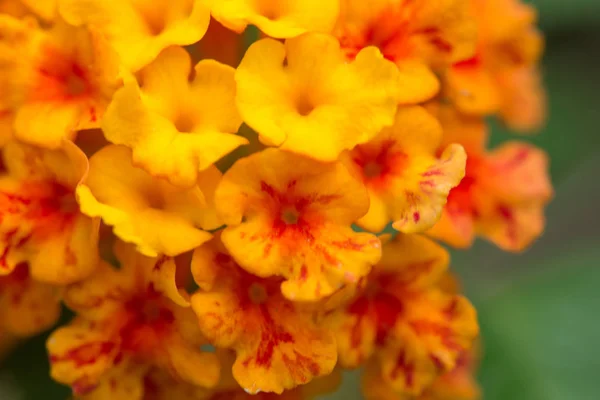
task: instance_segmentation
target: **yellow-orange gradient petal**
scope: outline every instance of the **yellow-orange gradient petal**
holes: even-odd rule
[[[306,34],[299,37],[287,40],[284,44],[272,39],[264,39],[255,43],[249,48],[236,73],[238,108],[245,122],[258,132],[263,143],[325,161],[335,161],[343,149],[349,149],[372,138],[384,127],[392,124],[397,105],[399,92],[397,68],[390,62],[384,59],[374,47],[360,52],[352,62],[348,63],[335,38],[320,34]]]
[[[400,74],[400,102],[408,104],[412,104],[424,101],[434,96],[439,89],[439,82],[434,72],[441,67],[472,56],[475,48],[475,26],[469,2],[464,0],[379,0],[366,2],[359,0],[342,0],[340,17],[334,30],[334,34],[339,40],[347,56],[352,60],[364,47],[377,46],[386,59],[393,61],[398,67]]]
[[[225,174],[216,192],[215,200],[219,214],[227,225],[223,233],[223,242],[231,254],[244,269],[260,277],[279,276],[285,278],[282,289],[284,295],[291,300],[317,300],[333,293],[347,283],[355,283],[369,272],[372,265],[380,259],[380,240],[372,234],[353,232],[351,224],[365,213],[368,207],[368,198],[366,189],[340,162],[327,164],[277,149],[266,149],[261,152],[239,160]]]
[[[46,150],[15,142],[10,142],[3,148],[3,159],[6,170],[0,177],[0,275],[9,274],[20,262],[28,262],[32,278],[52,283],[65,284],[84,278],[95,268],[97,262],[98,220],[87,217],[80,212],[75,198],[75,187],[86,174],[88,166],[87,158],[72,142],[64,142],[62,147],[54,150]]]
[[[7,16],[0,16],[0,57],[7,60],[0,65],[2,84],[6,89],[0,102],[15,113],[14,129],[16,137],[20,140],[41,146],[53,148],[59,147],[63,138],[73,138],[77,130],[99,127],[100,121],[112,95],[120,83],[117,56],[100,34],[82,27],[73,27],[59,20],[48,30],[42,30],[29,20],[15,20]]]
[[[339,0],[221,0],[214,3],[212,9],[212,14],[214,18],[227,27],[237,32],[241,32],[249,25],[254,25],[267,35],[276,38],[291,38],[307,32],[319,32],[328,33],[334,26],[339,10]]]
[[[212,0],[99,0],[62,0],[59,5],[59,11],[66,21],[76,26],[85,25],[90,26],[104,34],[118,53],[124,66],[132,71],[136,71],[147,65],[158,56],[162,50],[172,45],[191,45],[200,40],[206,32],[210,19],[210,9]]]
[[[345,367],[355,368],[370,358],[377,349],[384,345],[397,320],[402,318],[406,301],[404,293],[417,293],[430,288],[438,281],[448,266],[449,257],[446,251],[434,242],[422,236],[398,234],[395,239],[384,244],[383,249],[383,256],[349,305],[335,313],[334,321],[340,364]]]
[[[32,279],[27,264],[21,264],[9,275],[0,277],[0,330],[19,337],[24,337],[35,335],[49,328],[56,323],[60,315],[61,307],[60,303],[61,291],[59,287],[36,281]]]
[[[446,294],[439,290],[433,289],[407,297],[403,307],[405,311],[397,321],[393,329],[393,334],[389,336],[384,350],[378,353],[384,379],[388,383],[397,391],[416,395],[420,394],[441,375],[454,369],[462,353],[470,348],[478,333],[478,328],[475,311],[472,305],[462,296]]]
[[[548,159],[545,153],[531,145],[517,142],[509,142],[491,152],[486,159],[486,166],[489,172],[484,181],[485,188],[493,194],[493,201],[479,203],[477,210],[478,211],[476,226],[479,233],[507,251],[521,251],[530,245],[543,231],[545,225],[544,210],[545,206],[553,196],[553,190],[548,174]]]
[[[519,132],[531,132],[537,130],[543,125],[546,115],[546,97],[542,86],[538,65],[543,49],[543,37],[535,26],[537,18],[535,9],[520,0],[471,0],[478,32],[478,41],[476,54],[472,58],[456,64],[446,72],[444,89],[447,96],[461,111],[473,115],[496,115],[512,129]]]
[[[183,48],[171,47],[161,53],[157,59],[140,72],[141,89],[133,79],[116,93],[113,101],[109,107],[102,125],[106,138],[116,144],[121,144],[131,148],[135,165],[143,168],[154,176],[164,177],[174,184],[189,187],[195,185],[200,171],[208,168],[222,157],[247,141],[244,137],[235,135],[242,122],[235,105],[235,92],[234,69],[211,60],[204,60],[196,65],[193,81],[188,79],[192,71],[190,57]]]
[[[206,245],[210,249],[199,249],[194,255],[192,266],[195,276],[202,277],[199,285],[211,288],[192,295],[192,306],[198,318],[202,332],[215,346],[233,349],[236,353],[236,360],[232,367],[233,376],[247,393],[270,392],[281,393],[285,390],[307,383],[314,378],[331,373],[336,362],[336,350],[334,337],[325,326],[318,326],[312,311],[302,309],[282,296],[279,289],[279,280],[272,278],[264,279],[252,276],[240,268],[216,238]],[[212,285],[207,285],[205,277],[219,275]]]
[[[374,232],[382,231],[390,221],[394,221],[394,228],[406,233],[421,232],[433,226],[439,218],[445,204],[449,191],[458,184],[464,175],[466,156],[462,146],[454,144],[448,146],[438,157],[437,153],[442,140],[442,129],[434,117],[420,107],[400,107],[393,127],[383,129],[374,139],[365,144],[360,145],[345,155],[344,160],[362,179],[369,191],[371,205],[368,213],[357,222],[361,227]]]
[[[210,199],[215,182],[215,175],[220,175],[214,167],[199,176],[198,184],[190,188],[180,188],[158,178],[153,177],[140,168],[136,168],[132,162],[131,151],[124,146],[110,145],[97,152],[90,160],[90,170],[86,179],[77,189],[77,197],[83,213],[90,216],[101,217],[105,223],[112,226],[116,235],[124,241],[135,244],[141,253],[153,257],[159,254],[177,255],[195,248],[212,236],[202,229],[216,229],[220,224],[214,215]],[[204,179],[204,174],[208,175],[208,179]]]

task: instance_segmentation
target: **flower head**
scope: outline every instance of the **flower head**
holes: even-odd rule
[[[347,62],[338,42],[331,36],[319,34],[306,34],[282,43],[272,39],[263,39],[253,44],[248,50],[236,72],[237,92],[237,104],[244,121],[259,133],[262,142],[323,161],[334,161],[344,149],[349,149],[372,138],[384,127],[392,124],[398,97],[398,72],[392,63],[384,59],[376,48],[368,48],[360,52],[352,62]]]
[[[192,271],[201,290],[192,296],[192,306],[197,315],[203,334],[216,346],[236,350],[236,360],[233,366],[233,376],[246,392],[252,393],[265,392],[279,393],[310,381],[314,378],[331,373],[336,362],[336,349],[334,337],[325,327],[316,324],[313,312],[284,298],[279,287],[282,280],[275,278],[259,278],[249,274],[239,267],[219,240],[215,239],[195,251],[192,263]]]
[[[379,0],[373,1],[351,0],[342,0],[341,14],[334,32],[347,56],[352,59],[365,47],[376,46],[387,59],[393,61],[399,68],[401,90],[399,100],[405,103],[415,103],[424,101],[435,95],[439,88],[439,82],[435,75],[435,70],[471,56],[474,50],[476,33],[468,0]]]
[[[307,32],[330,32],[334,25],[339,11],[339,0],[221,0],[214,3],[212,9],[212,14],[214,18],[227,27],[240,33],[249,25],[255,25],[264,33],[275,38],[291,38]]]
[[[189,45],[195,43],[201,39],[207,30],[210,19],[210,7],[213,0],[61,0],[59,4],[60,15],[68,22],[76,26],[85,25],[92,27],[105,35],[119,55],[123,66],[135,72],[148,64],[164,49],[172,45]]]
[[[3,149],[2,154],[6,171],[0,174],[0,275],[8,275],[21,263],[28,263],[31,275],[37,280],[60,284],[69,283],[83,278],[91,273],[97,262],[98,221],[88,217],[80,212],[75,196],[75,189],[86,173],[88,166],[87,158],[72,142],[64,142],[62,147],[54,150],[47,150],[11,141]]]
[[[470,347],[478,332],[474,308],[461,296],[444,292],[436,286],[448,265],[448,254],[440,246],[421,236],[400,234],[393,240],[384,245],[383,258],[359,289],[357,296],[337,317],[337,340],[341,365],[354,367],[374,356],[377,364],[381,369],[382,379],[396,391],[418,396],[440,375],[453,369],[461,353]]]
[[[155,61],[140,72],[141,89],[135,79],[128,82],[115,94],[102,125],[106,138],[115,144],[122,144],[132,148],[133,162],[155,176],[162,176],[174,184],[190,187],[196,184],[200,170],[205,170],[222,157],[247,141],[243,137],[235,135],[242,122],[237,112],[234,101],[235,93],[234,69],[211,60],[204,60],[196,65],[194,78],[190,82],[191,62],[188,54],[183,48],[171,47],[162,52]]]
[[[490,152],[486,152],[487,132],[482,120],[457,115],[453,110],[445,109],[440,115],[448,141],[461,143],[467,152],[466,176],[456,188],[451,191],[442,218],[428,233],[433,236],[441,239],[457,247],[468,247],[476,235],[481,235],[505,250],[512,251],[521,251],[540,235],[544,226],[544,208],[551,198],[553,191],[548,175],[547,157],[544,152],[526,143],[508,142]]]
[[[199,346],[204,343],[194,322],[195,318],[185,295],[175,284],[176,265],[173,259],[164,257],[154,259],[137,254],[133,247],[119,242],[116,247],[116,254],[120,264],[119,270],[102,262],[95,274],[85,281],[66,287],[65,302],[77,315],[76,319],[68,325],[60,328],[51,335],[47,343],[51,366],[51,375],[58,381],[71,386],[76,396],[96,391],[106,396],[125,390],[138,394],[132,398],[143,398],[143,375],[152,367],[158,367],[184,381],[202,386],[211,386],[217,384],[219,372],[218,360],[214,354],[200,351]]]
[[[101,218],[108,225],[113,226],[114,233],[124,241],[135,244],[141,253],[152,257],[162,254],[173,256],[189,251],[203,243],[212,236],[202,229],[215,229],[221,225],[215,214],[212,196],[221,174],[214,166],[199,175],[198,184],[190,188],[181,188],[154,177],[133,165],[131,151],[124,146],[110,145],[97,152],[90,160],[90,170],[85,180],[77,189],[78,201],[84,214]]]
[[[30,19],[19,20],[2,14],[0,18],[0,65],[0,85],[4,88],[0,100],[1,108],[14,113],[14,133],[17,138],[26,142],[50,148],[60,147],[62,139],[73,139],[77,130],[99,127],[100,120],[114,92],[120,83],[118,59],[104,38],[95,31],[80,27],[73,27],[59,20],[48,30],[41,29]]]
[[[350,225],[368,210],[368,195],[361,183],[340,163],[325,164],[277,149],[266,149],[261,152],[240,160],[225,174],[214,196],[218,212],[227,225],[222,235],[223,242],[237,263],[251,273],[262,277],[279,276],[286,278],[280,287],[285,297],[295,300],[316,300],[331,294],[347,283],[355,282],[369,272],[371,267],[380,257],[380,242],[373,234],[353,232]]]
[[[405,232],[421,232],[433,226],[440,216],[450,189],[458,185],[464,174],[466,154],[460,145],[452,144],[445,148],[439,157],[437,152],[442,140],[442,129],[436,119],[420,107],[399,108],[393,126],[382,130],[374,139],[362,145],[357,146],[345,155],[345,161],[362,179],[369,191],[370,205],[368,213],[358,221],[359,226],[374,232],[380,232],[392,220],[396,229]]]

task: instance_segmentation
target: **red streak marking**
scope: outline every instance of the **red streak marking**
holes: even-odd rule
[[[61,355],[50,355],[49,359],[50,363],[65,362],[73,362],[76,368],[80,368],[86,365],[94,364],[100,357],[110,354],[115,348],[115,343],[106,341],[107,342],[97,342],[87,343],[72,349]]]
[[[413,219],[414,223],[418,223],[420,220],[420,213],[418,212],[414,212],[413,215]]]
[[[254,359],[256,364],[263,367],[268,368],[271,366],[272,358],[274,353],[275,347],[282,343],[294,343],[294,339],[292,335],[276,324],[265,305],[259,305],[260,311],[263,321],[261,332],[261,340]],[[247,366],[252,358],[250,358],[243,362]]]
[[[414,365],[410,364],[407,359],[405,350],[402,350],[399,354],[397,358],[395,367],[391,370],[391,378],[395,380],[402,372],[404,379],[405,383],[408,388],[411,388],[414,384]]]
[[[332,241],[331,243],[332,245],[341,249],[347,250],[358,251],[362,251],[364,247],[364,245],[353,241],[351,239],[347,239],[343,241]]]

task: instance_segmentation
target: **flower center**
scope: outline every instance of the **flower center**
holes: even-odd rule
[[[299,212],[294,208],[285,208],[281,213],[281,218],[286,225],[293,225],[298,223],[299,219]]]
[[[72,97],[76,97],[81,95],[85,93],[87,86],[85,79],[81,76],[77,74],[73,73],[68,75],[66,79],[66,94]]]
[[[193,130],[196,124],[195,123],[194,119],[190,115],[186,113],[182,113],[175,119],[174,124],[176,128],[179,132],[190,133],[188,132],[193,132]]]
[[[382,168],[380,164],[376,162],[372,161],[367,163],[366,163],[363,168],[363,173],[366,178],[374,178],[380,176],[382,173]]]
[[[298,113],[302,116],[307,116],[311,114],[314,110],[316,107],[308,96],[304,95],[300,95],[302,96],[299,96],[296,102],[296,109]]]
[[[264,286],[258,283],[252,283],[248,289],[248,295],[252,303],[257,304],[261,304],[265,303],[268,297],[267,292]]]

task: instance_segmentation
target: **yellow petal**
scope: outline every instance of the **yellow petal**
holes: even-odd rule
[[[151,64],[141,71],[143,85],[141,89],[135,81],[129,82],[116,93],[103,121],[103,130],[108,140],[116,144],[121,144],[132,148],[134,163],[155,176],[163,177],[176,185],[189,187],[195,185],[200,171],[208,168],[215,162],[239,146],[248,142],[245,138],[235,135],[241,123],[234,101],[235,87],[232,68],[210,60],[203,60],[196,67],[194,81],[187,82],[191,71],[189,54],[181,48],[173,47],[166,50]]]
[[[260,40],[250,47],[236,72],[237,91],[237,103],[244,121],[259,133],[261,139],[265,144],[279,146],[284,149],[324,161],[334,161],[344,149],[349,149],[372,138],[385,126],[391,125],[399,97],[398,70],[392,63],[384,59],[375,48],[364,49],[351,64],[347,62],[336,40],[330,36],[317,34],[306,34],[289,40],[284,44],[271,39]]]
[[[254,25],[267,35],[276,38],[287,38],[294,37],[306,32],[328,32],[332,29],[338,15],[339,7],[339,0],[296,0],[288,1],[260,0],[256,1],[250,0],[221,0],[214,3],[212,10],[213,17],[227,27],[240,33],[249,25]]]
[[[118,53],[124,66],[132,71],[137,71],[155,59],[162,50],[172,45],[189,45],[195,43],[201,39],[207,30],[210,18],[211,0],[164,0],[152,1],[120,0],[64,0],[59,3],[59,12],[66,21],[76,26],[88,25],[104,34]]]
[[[133,166],[130,152],[127,148],[113,145],[104,148],[94,155],[90,161],[90,171],[85,182],[77,188],[78,201],[84,214],[101,217],[109,225],[113,226],[115,234],[124,241],[135,244],[142,254],[152,257],[162,254],[173,256],[195,248],[210,238],[210,234],[200,229],[205,219],[204,214],[207,210],[204,194],[199,186],[186,189],[179,188],[151,176],[142,170]]]

